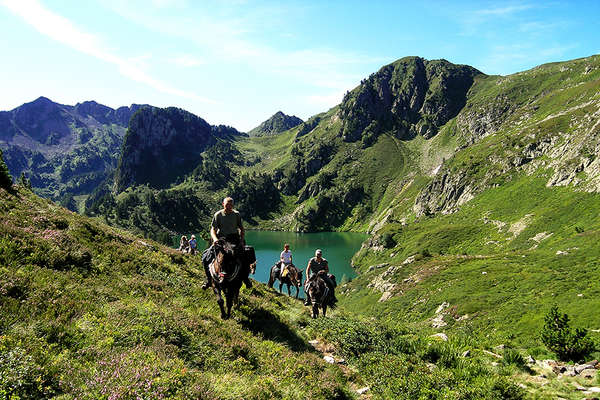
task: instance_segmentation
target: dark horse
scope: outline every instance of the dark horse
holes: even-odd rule
[[[316,274],[306,280],[305,289],[309,296],[312,304],[312,318],[317,318],[319,314],[319,308],[322,309],[323,316],[326,316],[326,311],[328,306],[333,309],[337,306],[333,300],[333,289],[328,287],[328,286],[321,276],[322,271],[318,274]]]
[[[300,289],[302,285],[302,271],[297,268],[292,264],[287,267],[288,271],[286,276],[281,276],[282,271],[278,274],[279,266],[278,268],[279,263],[275,263],[271,268],[270,273],[270,277],[268,283],[269,288],[273,288],[275,280],[280,280],[279,289],[282,293],[282,288],[285,283],[287,286],[288,295],[291,297],[290,286],[294,286],[296,289],[296,294],[295,298],[297,299],[299,294]]]
[[[256,263],[251,264],[249,270],[245,268],[242,262],[241,257],[236,255],[233,245],[222,239],[220,239],[213,244],[214,259],[209,266],[209,270],[212,276],[212,286],[217,298],[217,303],[219,304],[222,319],[228,319],[231,314],[231,309],[233,305],[238,303],[239,292],[243,281],[249,273],[254,273],[256,267]],[[223,300],[221,292],[225,293],[225,301]]]

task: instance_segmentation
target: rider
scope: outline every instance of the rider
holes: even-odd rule
[[[223,209],[215,213],[211,224],[210,235],[214,244],[219,238],[223,238],[228,242],[235,246],[235,251],[239,258],[245,243],[244,237],[245,233],[239,212],[233,209],[234,200],[230,197],[226,197],[223,201]],[[204,267],[207,278],[207,282],[201,287],[205,289],[211,285],[211,275],[207,263],[204,263]],[[249,279],[247,274],[243,274],[245,286],[249,288],[253,286]],[[245,270],[250,266],[242,265]]]
[[[292,253],[290,249],[290,245],[286,242],[284,245],[284,250],[281,252],[280,257],[280,276],[283,276],[284,272],[284,271],[288,266],[292,264]]]
[[[304,305],[310,305],[311,303],[310,296],[307,290],[307,285],[312,277],[322,271],[325,273],[320,274],[330,290],[331,296],[333,302],[337,302],[334,292],[334,284],[332,280],[328,277],[329,271],[328,263],[326,259],[322,257],[322,252],[320,248],[315,251],[315,257],[311,258],[308,263],[306,270],[306,274],[307,278],[305,286],[305,290],[306,298]]]

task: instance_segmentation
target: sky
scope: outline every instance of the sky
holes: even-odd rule
[[[211,0],[0,0],[0,110],[10,110],[43,95],[58,103],[73,105],[90,99],[114,108],[135,103],[162,107],[175,106],[190,111],[214,125],[223,124],[248,132],[277,111],[307,119],[340,103],[344,93],[356,87],[361,80],[385,65],[405,56],[419,56],[429,59],[445,59],[453,63],[470,65],[487,74],[507,75],[532,68],[543,63],[568,60],[600,53],[600,0],[578,1],[385,1],[379,0],[279,1]]]

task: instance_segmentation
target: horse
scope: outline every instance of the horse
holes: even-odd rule
[[[306,291],[310,297],[312,305],[312,318],[316,319],[319,315],[319,306],[322,310],[322,313],[325,318],[328,305],[332,309],[336,307],[332,294],[333,289],[328,286],[319,273],[312,276],[306,282]]]
[[[210,263],[209,268],[211,275],[211,285],[216,296],[220,309],[222,319],[228,319],[231,315],[231,309],[233,305],[238,303],[240,289],[245,276],[249,272],[254,273],[256,267],[256,263],[251,264],[249,271],[245,270],[240,257],[235,254],[234,247],[229,243],[223,239],[219,239],[213,244],[214,260]],[[223,300],[221,292],[225,293],[225,301]]]
[[[290,286],[294,286],[296,289],[296,294],[295,298],[298,298],[300,289],[302,285],[302,271],[297,268],[292,264],[289,264],[287,268],[289,273],[282,277],[280,273],[277,273],[279,263],[275,263],[271,268],[270,273],[270,277],[268,283],[268,287],[273,288],[275,280],[280,280],[279,289],[282,294],[282,288],[285,283],[287,286],[288,295],[291,296]]]

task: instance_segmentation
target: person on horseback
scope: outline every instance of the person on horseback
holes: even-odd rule
[[[292,253],[290,249],[290,245],[286,243],[285,245],[284,243],[284,250],[281,252],[280,257],[280,261],[279,265],[280,269],[280,277],[284,277],[286,273],[283,271],[286,270],[288,266],[292,264]]]
[[[306,285],[316,274],[320,275],[330,289],[331,297],[333,303],[337,302],[334,291],[335,285],[331,278],[329,276],[329,270],[328,263],[326,259],[322,257],[322,253],[321,249],[317,249],[315,253],[315,257],[311,258],[308,263],[306,270],[306,277],[307,275]],[[311,305],[311,301],[310,296],[307,290],[305,284],[305,289],[306,299],[304,303],[305,306]]]
[[[215,213],[211,224],[210,235],[214,244],[220,237],[224,239],[229,243],[235,246],[235,252],[241,263],[243,249],[245,244],[244,236],[245,232],[242,224],[242,220],[239,212],[233,209],[234,200],[230,197],[226,197],[223,201],[223,209]],[[211,286],[211,275],[208,266],[209,262],[203,262],[206,275],[207,281],[201,288],[206,289]],[[252,284],[249,279],[248,274],[244,274],[244,283],[247,288],[251,288]],[[243,264],[244,270],[250,267]]]

